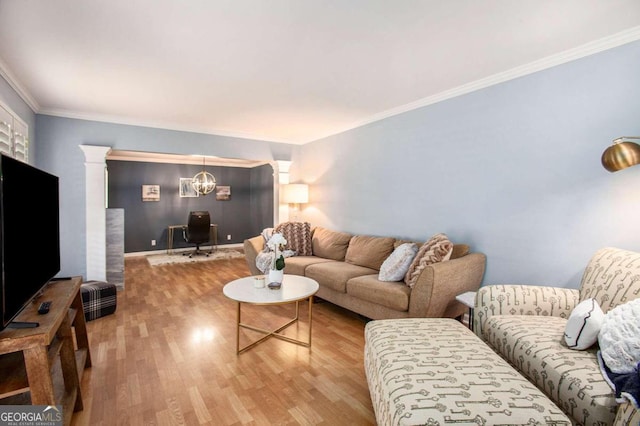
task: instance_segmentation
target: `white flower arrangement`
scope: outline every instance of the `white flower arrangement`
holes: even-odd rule
[[[272,269],[280,270],[284,269],[285,265],[285,261],[284,256],[282,252],[288,241],[279,233],[274,233],[271,237],[267,243],[268,248],[273,251],[273,262]]]

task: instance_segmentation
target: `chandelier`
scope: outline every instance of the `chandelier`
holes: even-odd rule
[[[216,184],[216,180],[214,176],[210,173],[205,170],[205,157],[203,157],[203,170],[195,175],[192,179],[192,186],[195,191],[200,195],[206,195],[212,192],[215,188]]]

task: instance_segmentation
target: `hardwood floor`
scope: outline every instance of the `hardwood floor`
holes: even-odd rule
[[[325,301],[313,305],[313,336],[311,349],[271,338],[240,355],[235,354],[236,324],[236,303],[221,294],[225,283],[250,274],[243,258],[151,267],[143,256],[125,259],[125,290],[118,292],[117,313],[87,323],[93,364],[84,374],[82,382],[84,410],[73,415],[73,425],[315,425],[374,425],[375,420],[363,367],[363,334],[365,319]],[[295,304],[279,306],[242,306],[243,321],[254,324],[278,325],[294,315]],[[307,339],[308,320],[303,313],[299,325],[290,326],[288,333],[294,338]],[[241,345],[260,335],[242,330]],[[307,302],[300,304],[301,313],[307,312]]]

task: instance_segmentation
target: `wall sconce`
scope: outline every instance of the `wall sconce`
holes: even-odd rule
[[[192,186],[195,191],[200,195],[206,195],[212,192],[215,188],[216,184],[216,180],[214,176],[205,170],[205,157],[203,157],[203,168],[202,172],[197,173],[192,179]]]
[[[603,152],[601,160],[604,168],[610,172],[615,172],[640,163],[640,145],[634,142],[626,141],[629,139],[640,140],[640,136],[624,136],[613,140],[613,144]]]
[[[283,202],[293,206],[295,214],[294,215],[294,219],[297,219],[297,214],[299,211],[299,205],[303,203],[308,203],[309,196],[308,193],[308,184],[286,184],[282,186],[282,200]]]

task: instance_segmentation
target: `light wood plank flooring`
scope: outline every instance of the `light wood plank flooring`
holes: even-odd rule
[[[311,350],[273,337],[240,355],[235,354],[236,324],[236,303],[222,295],[223,284],[249,274],[244,258],[151,267],[143,256],[125,260],[125,290],[118,292],[117,313],[87,323],[93,366],[85,372],[82,382],[84,410],[74,414],[72,425],[374,425],[375,420],[363,367],[363,342],[364,319],[327,302],[313,303],[313,337]],[[295,304],[280,306],[242,306],[243,321],[254,324],[278,325],[294,315]],[[307,302],[300,304],[301,322],[287,329],[292,338],[307,339]],[[260,336],[251,331],[241,333],[241,344]]]

